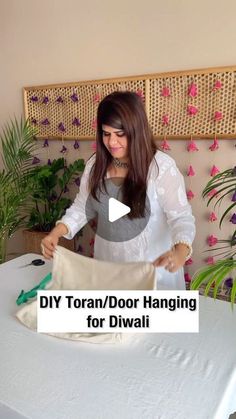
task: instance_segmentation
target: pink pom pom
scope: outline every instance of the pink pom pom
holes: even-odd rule
[[[99,103],[101,99],[99,93],[96,93],[93,98],[93,102],[95,103]]]
[[[221,171],[214,165],[213,166],[211,170],[210,175],[213,177]]]
[[[213,222],[217,220],[217,217],[215,213],[213,212],[212,212],[209,217],[209,222]]]
[[[187,108],[187,113],[191,116],[196,115],[198,112],[198,108],[193,105],[188,105]]]
[[[169,116],[167,115],[163,115],[162,118],[162,124],[166,126],[169,124]]]
[[[217,121],[221,120],[223,117],[223,116],[222,112],[216,111],[214,115],[214,120]]]
[[[217,244],[218,242],[217,236],[216,238],[214,235],[210,235],[209,237],[208,235],[207,242],[210,247],[211,247]]]
[[[191,282],[192,279],[189,273],[186,273],[184,274],[185,282]]]
[[[194,97],[197,96],[197,85],[193,83],[192,82],[188,89],[188,96]]]
[[[213,197],[211,196],[217,197],[219,195],[217,189],[212,189],[207,195],[209,197]]]
[[[215,262],[213,257],[209,257],[206,259],[206,263],[210,265],[213,265]]]
[[[194,141],[194,140],[191,139],[187,147],[187,151],[190,152],[200,151],[199,150],[197,146]]]
[[[92,127],[95,131],[97,128],[97,119],[94,119],[92,122]]]
[[[190,164],[187,174],[187,176],[195,176],[195,172],[192,166]]]
[[[190,200],[194,198],[195,196],[195,195],[190,189],[187,193],[187,197],[189,201]]]
[[[91,146],[92,150],[96,151],[97,146],[96,141],[94,141]]]
[[[170,95],[170,89],[167,87],[165,87],[162,89],[161,96],[165,97],[169,97]]]
[[[136,94],[144,100],[144,94],[142,90],[140,89],[139,88],[136,92]]]
[[[171,149],[166,139],[164,139],[161,144],[161,148],[166,151],[170,151]]]
[[[218,90],[222,88],[222,84],[220,80],[216,80],[216,81],[213,87],[213,91],[214,91]]]
[[[192,265],[193,263],[193,262],[192,258],[189,258],[185,263],[185,265]]]
[[[217,151],[215,150],[219,149],[219,144],[217,139],[215,138],[213,143],[209,148],[209,150],[213,151]]]

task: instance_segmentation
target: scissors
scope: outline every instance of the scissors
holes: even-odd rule
[[[32,266],[30,265],[36,266],[40,266],[46,264],[44,263],[46,262],[41,259],[35,259],[31,261],[31,263],[21,266],[21,268],[23,267]]]

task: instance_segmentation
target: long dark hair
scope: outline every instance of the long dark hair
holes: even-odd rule
[[[122,185],[122,202],[130,207],[131,211],[128,216],[131,218],[145,217],[145,207],[147,183],[147,176],[150,164],[158,147],[155,144],[152,132],[148,123],[147,117],[142,99],[135,92],[123,91],[121,92],[114,92],[105,97],[99,104],[97,114],[97,138],[96,159],[90,174],[90,181],[89,183],[91,194],[98,201],[97,193],[101,188],[101,184],[106,191],[105,182],[105,178],[107,170],[113,159],[113,158],[103,143],[103,135],[102,124],[107,125],[117,129],[123,130],[127,137],[129,165],[128,172]]]

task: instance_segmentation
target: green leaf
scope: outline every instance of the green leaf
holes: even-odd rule
[[[30,126],[29,122],[22,119],[19,122],[15,119],[6,124],[3,128],[0,136],[0,140],[2,147],[2,156],[3,168],[0,172],[0,234],[6,234],[3,232],[7,231],[8,237],[12,236],[17,229],[26,225],[26,209],[33,205],[31,198],[34,190],[34,186],[33,178],[35,174],[35,168],[32,164],[33,157],[32,153],[36,151],[36,144],[35,140],[36,130]]]
[[[233,284],[231,292],[231,307],[233,311],[234,305],[236,294],[236,279],[234,278]]]
[[[200,268],[194,275],[190,286],[190,289],[195,290],[199,288],[199,287],[208,277],[210,275],[217,271],[221,266],[221,262],[217,262],[214,266]]]
[[[223,220],[226,216],[231,210],[235,205],[236,207],[236,202],[232,202],[234,203],[228,207],[228,208],[223,214],[220,220],[220,224],[219,224],[221,228],[221,225],[223,221]]]

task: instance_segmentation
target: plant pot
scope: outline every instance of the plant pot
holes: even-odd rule
[[[24,241],[24,247],[25,253],[33,253],[42,254],[40,245],[41,244],[41,240],[48,235],[48,234],[49,233],[30,230],[25,230],[23,231]],[[61,237],[58,244],[72,251],[76,251],[76,246],[75,239],[70,240],[66,239],[63,237]]]

